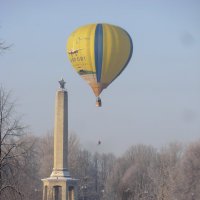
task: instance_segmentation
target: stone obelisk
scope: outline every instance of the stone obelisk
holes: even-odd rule
[[[77,180],[71,178],[68,169],[68,94],[65,88],[65,83],[63,79],[59,81],[60,85],[60,89],[56,92],[55,114],[54,135],[54,164],[53,171],[50,177],[45,179],[42,179],[43,183],[43,200],[77,200]]]

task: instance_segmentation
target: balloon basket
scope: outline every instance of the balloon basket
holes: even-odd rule
[[[97,97],[96,103],[96,107],[101,107],[102,105],[102,103],[100,97]]]

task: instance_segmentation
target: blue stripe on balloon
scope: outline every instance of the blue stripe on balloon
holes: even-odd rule
[[[103,28],[102,24],[97,24],[95,32],[95,62],[96,70],[97,82],[100,82],[101,76],[102,67],[103,57]]]

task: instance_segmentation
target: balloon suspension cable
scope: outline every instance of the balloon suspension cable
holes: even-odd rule
[[[97,97],[96,101],[96,105],[97,107],[101,107],[102,105],[101,98],[99,97]]]

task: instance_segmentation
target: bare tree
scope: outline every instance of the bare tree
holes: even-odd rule
[[[154,165],[149,174],[153,181],[154,185],[154,189],[155,197],[159,200],[167,200],[174,199],[174,191],[176,186],[176,182],[177,176],[176,170],[181,159],[182,155],[182,147],[183,146],[178,143],[172,143],[162,148],[160,148],[162,149],[158,152],[156,161],[152,164]]]
[[[52,172],[53,166],[53,152],[54,148],[53,143],[53,131],[46,133],[45,135],[39,138],[38,145],[38,151],[40,159],[39,158],[40,168],[39,172],[40,176],[40,180],[41,179],[45,177],[49,177]]]
[[[0,54],[1,54],[5,51],[9,49],[12,45],[7,45],[5,41],[1,40],[0,41]]]
[[[175,194],[176,198],[180,200],[195,200],[200,199],[200,150],[200,141],[198,141],[191,144],[187,147],[185,152],[182,157],[181,161],[178,168],[176,172],[178,175],[178,179],[176,183],[176,187]]]
[[[7,46],[4,41],[0,41],[0,53],[5,50],[6,50],[11,46]]]
[[[25,127],[21,124],[20,119],[20,118],[16,116],[15,109],[15,103],[16,102],[12,101],[11,94],[11,92],[7,92],[3,87],[0,87],[0,196],[2,196],[5,191],[9,191],[12,190],[12,192],[16,193],[19,195],[21,195],[13,181],[13,165],[15,166],[18,161],[16,158],[20,156],[22,154],[18,154],[17,151],[21,146],[21,142],[19,140],[20,136],[22,136],[24,132]],[[20,152],[23,153],[25,152]]]
[[[75,133],[71,132],[69,135],[68,144],[68,158],[69,170],[71,174],[71,176],[76,177],[77,177],[78,173],[77,175],[77,171],[79,164],[79,159],[80,155],[81,147],[79,140],[79,139]]]
[[[156,150],[150,146],[140,145],[136,145],[138,146],[133,146],[125,153],[123,157],[119,158],[114,165],[113,169],[108,178],[106,182],[105,193],[105,200],[117,200],[119,199],[126,200],[130,199],[135,200],[141,199],[146,199],[150,198],[153,193],[153,182],[149,174],[149,170],[153,165],[153,163],[156,159]]]
[[[98,200],[103,198],[104,197],[105,187],[105,183],[107,179],[108,176],[110,175],[113,168],[114,162],[115,164],[116,159],[114,155],[110,153],[106,154],[105,153],[101,154],[99,153],[95,153],[93,156],[93,162],[94,168],[93,166],[94,173],[93,171],[94,176],[93,181],[94,179],[94,183],[96,195],[96,199]]]

